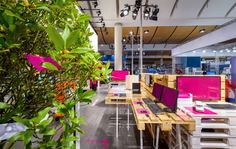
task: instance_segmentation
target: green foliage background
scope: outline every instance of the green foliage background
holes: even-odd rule
[[[11,140],[23,139],[25,144],[29,149],[32,143],[31,140],[32,136],[39,133],[44,136],[40,143],[42,147],[63,146],[63,148],[70,147],[72,141],[79,138],[70,138],[72,132],[76,131],[81,132],[79,125],[82,121],[74,113],[72,108],[78,102],[89,102],[94,95],[94,92],[90,91],[83,93],[82,88],[86,86],[86,80],[99,80],[106,81],[110,73],[109,64],[105,65],[98,61],[100,57],[99,53],[93,51],[88,37],[93,34],[88,30],[89,18],[86,14],[78,13],[77,7],[79,4],[74,0],[51,0],[47,1],[31,0],[2,0],[0,4],[0,96],[0,123],[15,121],[19,122],[25,125],[32,124],[27,127],[31,128]],[[59,143],[52,142],[48,143],[54,134],[54,130],[43,130],[52,123],[51,118],[42,124],[42,117],[38,118],[40,111],[49,111],[47,107],[52,107],[53,105],[57,107],[58,112],[63,113],[66,117],[59,122],[65,130],[60,139]],[[37,54],[41,56],[50,56],[62,66],[61,71],[47,63],[41,64],[50,70],[44,71],[39,73],[24,57],[25,54]],[[71,93],[67,98],[71,99],[62,104],[55,102],[55,83],[66,82],[74,81],[77,85],[76,91]]]

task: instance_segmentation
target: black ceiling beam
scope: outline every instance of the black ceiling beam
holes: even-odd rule
[[[100,30],[101,32],[102,38],[105,44],[107,44],[107,43],[104,37],[103,32],[101,27],[100,26]]]
[[[230,13],[236,6],[236,3],[234,3],[234,5],[229,9],[225,15],[226,18]]]
[[[185,41],[196,29],[198,26],[195,26],[193,30],[181,41],[181,43]]]
[[[87,1],[87,2],[91,16],[91,17],[95,16],[93,14],[93,11],[90,9],[92,9],[90,1]]]
[[[148,43],[150,43],[153,39],[154,38],[156,33],[158,29],[158,26],[157,26],[153,34],[151,39],[150,39]],[[155,46],[155,45],[156,44],[152,45]]]
[[[176,30],[178,26],[176,26],[169,37],[167,39],[165,42],[165,44],[164,49],[167,45],[168,40],[169,40]]]
[[[171,11],[170,17],[172,17],[174,13],[174,11],[177,6],[179,0],[176,0],[173,7]]]
[[[200,16],[202,13],[204,9],[208,4],[210,0],[206,0],[202,7],[198,13],[197,17],[201,17]]]

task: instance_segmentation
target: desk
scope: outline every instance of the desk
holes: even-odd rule
[[[179,148],[182,149],[181,137],[180,132],[180,125],[185,127],[189,132],[191,132],[195,130],[195,122],[191,117],[187,115],[183,112],[179,110],[175,113],[165,113],[157,115],[153,114],[148,107],[142,100],[142,98],[148,98],[155,99],[150,92],[143,87],[141,89],[141,94],[134,94],[129,90],[124,90],[122,91],[118,89],[110,89],[106,98],[105,99],[105,103],[108,104],[116,104],[116,138],[118,138],[118,105],[121,104],[127,104],[129,110],[129,105],[130,104],[131,104],[132,110],[134,115],[138,130],[140,131],[140,148],[143,149],[143,132],[145,129],[145,125],[149,124],[154,125],[156,125],[156,135],[153,135],[153,139],[154,137],[156,141],[156,149],[158,149],[159,138],[159,134],[160,130],[164,131],[168,131],[168,132],[172,130],[172,125],[176,125],[178,142]],[[148,116],[144,114],[140,114],[135,110],[139,108],[144,108],[150,112]],[[138,104],[136,104],[132,101],[137,100],[144,103],[142,105]],[[162,108],[166,107],[160,103],[158,103],[161,108]],[[128,127],[126,128],[129,128],[129,111],[128,112]],[[123,94],[122,97],[118,95]]]
[[[105,98],[105,104],[115,104],[116,106],[116,138],[118,138],[119,134],[119,126],[118,128],[119,122],[119,106],[120,104],[124,105],[123,104],[127,105],[127,128],[129,131],[129,104],[130,104],[132,99],[135,98],[141,97],[141,94],[132,94],[132,91],[130,90],[125,90],[125,88],[110,88],[108,92],[108,94]],[[124,96],[119,96],[122,94]]]

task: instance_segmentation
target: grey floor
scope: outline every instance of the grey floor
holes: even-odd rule
[[[119,105],[119,135],[118,140],[115,136],[115,132],[116,112],[115,114],[116,106],[114,105],[105,105],[104,99],[107,93],[108,86],[103,86],[98,89],[97,94],[92,103],[86,104],[81,105],[81,114],[85,119],[88,124],[81,127],[86,132],[81,137],[81,149],[137,149],[140,147],[139,144],[140,137],[139,136],[139,132],[136,127],[133,115],[130,113],[130,125],[131,125],[129,130],[127,130],[127,105]],[[144,149],[153,149],[153,142],[148,131],[145,131],[143,135],[144,143]],[[159,148],[163,149],[167,149],[166,145],[160,141]],[[131,107],[130,112],[132,112]]]

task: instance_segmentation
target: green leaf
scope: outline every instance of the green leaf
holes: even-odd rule
[[[70,34],[70,28],[69,30],[68,26],[66,26],[63,32],[62,37],[64,41],[64,45],[66,45],[66,41]],[[63,48],[66,49],[66,47]]]
[[[42,127],[44,128],[40,130],[39,133],[45,135],[54,135],[56,132],[56,130],[52,128],[46,127]]]
[[[39,127],[40,126],[46,127],[47,126],[52,122],[53,118],[52,117],[47,120],[44,120],[39,123]]]
[[[4,12],[6,15],[14,17],[22,21],[24,21],[24,19],[19,16],[21,15],[17,14],[16,14],[9,10],[5,10]]]
[[[36,123],[40,123],[46,116],[51,109],[51,107],[48,107],[43,110],[38,112],[38,115],[35,120]]]
[[[36,9],[40,10],[44,10],[50,12],[52,11],[48,8],[49,7],[44,6],[39,6],[41,7],[37,7]]]
[[[89,48],[85,48],[79,47],[81,48],[77,48],[70,51],[71,53],[75,53],[79,54],[89,52],[86,50],[92,50]]]
[[[66,46],[65,44],[66,49],[72,48],[70,47],[72,46],[78,41],[78,37],[80,37],[81,31],[77,30],[76,30],[72,32],[71,32],[67,39],[66,40]]]
[[[31,130],[27,130],[23,132],[24,137],[23,141],[25,145],[29,144],[31,141],[33,135],[33,131]]]
[[[12,106],[4,102],[0,102],[0,109],[6,109],[11,107]]]
[[[75,55],[67,53],[68,54],[64,54],[63,53],[62,58],[65,58],[72,59],[76,57]]]
[[[88,90],[82,94],[81,97],[83,99],[90,99],[96,95],[96,93],[92,90]]]
[[[56,50],[60,51],[63,50],[64,46],[64,41],[62,37],[53,26],[49,25],[47,29],[46,30],[47,34],[48,32],[49,39],[53,42],[56,49]]]
[[[13,120],[24,125],[28,127],[32,127],[32,122],[31,124],[30,120],[26,119],[23,119],[19,117],[12,117]]]
[[[67,138],[66,141],[70,142],[75,141],[79,139],[77,136],[71,136]]]
[[[41,66],[50,70],[58,70],[56,66],[49,62],[43,62],[42,64],[41,62]]]
[[[24,136],[24,132],[19,132],[14,135],[9,139],[7,140],[10,142],[14,142],[18,140],[23,140]]]

